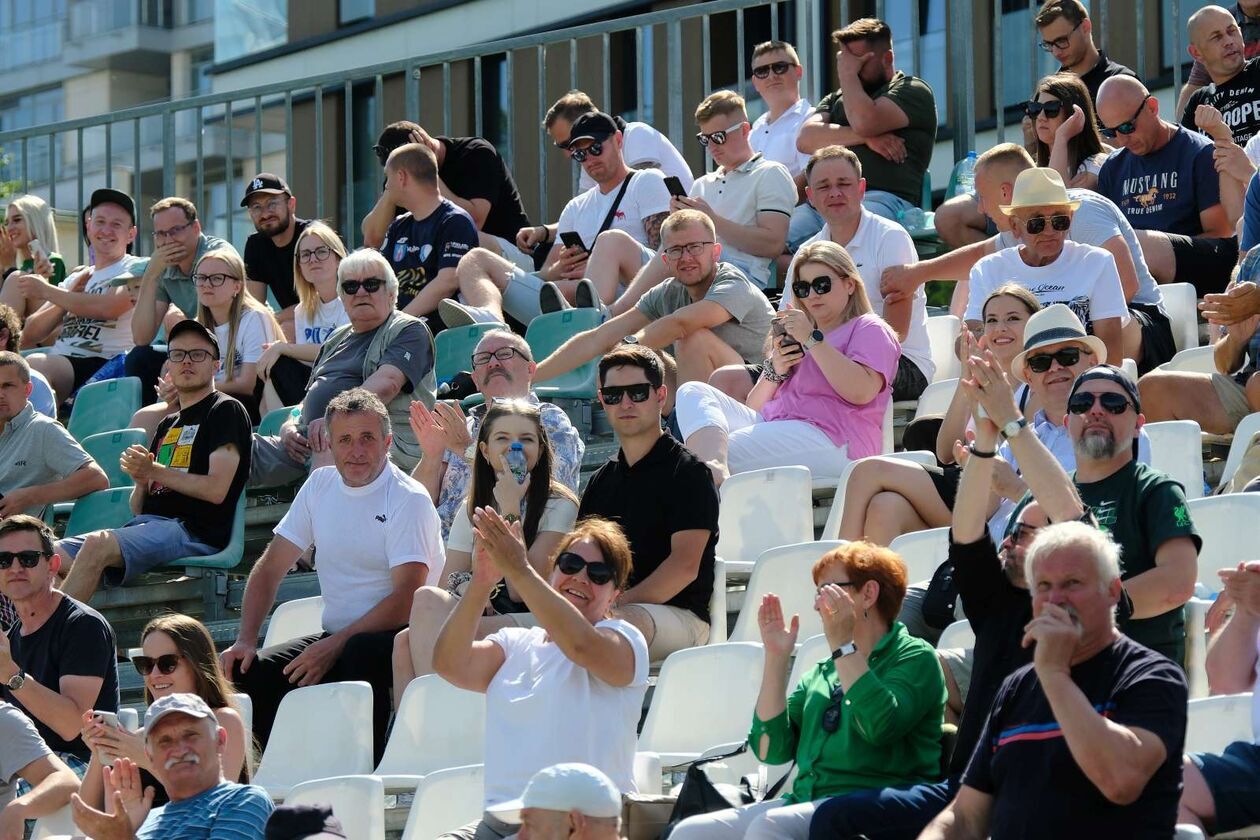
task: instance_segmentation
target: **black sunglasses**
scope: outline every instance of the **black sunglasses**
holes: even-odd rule
[[[31,569],[38,565],[39,561],[48,555],[41,551],[35,550],[26,550],[16,552],[0,551],[0,570],[8,570],[16,559],[22,569]]]
[[[1129,135],[1136,131],[1136,123],[1146,106],[1148,98],[1144,98],[1137,110],[1129,120],[1114,127],[1100,126],[1099,131],[1102,137],[1109,139],[1114,139],[1117,134],[1125,135]]]
[[[1078,392],[1069,399],[1067,406],[1068,412],[1075,415],[1082,415],[1091,410],[1097,401],[1106,412],[1115,415],[1123,414],[1127,410],[1131,403],[1124,395],[1113,392],[1094,393],[1088,392]]]
[[[607,584],[615,579],[615,571],[612,566],[605,562],[590,562],[574,552],[567,551],[559,554],[556,559],[556,567],[566,575],[575,575],[585,569],[587,576],[591,583],[597,586]]]
[[[1048,221],[1053,230],[1059,232],[1067,231],[1071,224],[1071,217],[1065,214],[1056,214],[1048,218],[1040,216],[1035,216],[1026,220],[1020,219],[1021,223],[1029,234],[1036,235],[1041,233],[1045,228]]]
[[[606,405],[611,406],[619,405],[627,394],[632,402],[639,403],[645,402],[651,394],[652,388],[651,383],[639,383],[634,385],[616,386],[604,386],[600,388],[601,401]]]
[[[781,76],[798,65],[793,62],[780,61],[752,68],[752,75],[759,79],[767,79],[772,71],[775,76]]]
[[[156,667],[160,674],[169,675],[175,671],[181,658],[180,654],[167,654],[154,658],[140,655],[131,657],[133,665],[140,675],[147,677]]]
[[[340,287],[343,293],[349,296],[356,295],[361,287],[369,294],[376,293],[381,288],[385,281],[379,278],[370,278],[362,280],[350,280],[342,282]]]
[[[1050,369],[1052,361],[1056,361],[1064,368],[1072,367],[1079,362],[1082,351],[1077,347],[1066,347],[1051,353],[1042,353],[1026,357],[1025,362],[1031,371],[1037,373],[1044,373]]]
[[[811,292],[821,295],[828,294],[832,289],[832,279],[824,275],[811,279],[794,280],[792,284],[792,291],[794,296],[799,299],[808,298]]]
[[[569,146],[568,151],[572,160],[579,163],[584,162],[588,155],[594,157],[601,157],[603,150],[603,146],[602,142],[596,141],[585,147],[580,149]]]
[[[1063,107],[1063,102],[1058,100],[1053,100],[1048,102],[1030,101],[1025,104],[1025,114],[1031,119],[1035,119],[1043,111],[1048,119],[1053,119],[1059,116]]]
[[[711,143],[718,146],[723,145],[727,142],[728,134],[734,131],[744,125],[746,121],[742,121],[724,129],[708,133],[697,133],[696,137],[702,147],[708,147]]]
[[[831,703],[824,712],[821,721],[821,726],[824,732],[831,734],[837,731],[841,720],[844,691],[841,685],[837,684],[831,694]]]

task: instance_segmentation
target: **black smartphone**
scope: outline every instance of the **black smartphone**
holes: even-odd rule
[[[576,248],[584,251],[588,251],[583,241],[578,233],[571,231],[559,232],[560,239],[566,248]]]
[[[687,193],[684,189],[678,176],[665,176],[664,181],[665,185],[672,196],[677,197],[686,197]]]
[[[777,319],[772,321],[772,332],[774,336],[783,336],[782,346],[787,347],[800,344],[796,340],[788,336],[786,329],[782,321]]]

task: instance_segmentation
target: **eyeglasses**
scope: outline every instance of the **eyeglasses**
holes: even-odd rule
[[[1034,216],[1025,220],[1016,216],[1027,232],[1034,235],[1042,233],[1049,222],[1053,230],[1059,232],[1067,231],[1071,224],[1071,217],[1065,214],[1057,214],[1047,218],[1042,216]]]
[[[837,684],[831,694],[831,703],[824,712],[821,721],[821,727],[823,731],[829,734],[835,733],[838,729],[842,715],[843,700],[844,692],[842,685]]]
[[[793,62],[780,61],[752,68],[752,75],[759,79],[767,79],[772,71],[775,76],[782,76],[792,68],[799,66]]]
[[[832,279],[824,275],[811,279],[794,280],[792,284],[792,294],[799,299],[808,298],[811,292],[821,295],[828,294],[832,289]]]
[[[566,551],[559,554],[556,559],[556,567],[565,574],[570,576],[578,574],[584,569],[591,583],[598,586],[606,584],[614,580],[616,573],[612,566],[605,562],[590,562],[574,552]]]
[[[500,348],[494,351],[485,351],[472,354],[471,360],[474,367],[479,367],[489,363],[492,357],[502,362],[506,362],[517,356],[527,361],[529,360],[518,348],[508,346]]]
[[[1070,32],[1065,36],[1048,41],[1042,40],[1039,45],[1044,51],[1049,52],[1054,49],[1061,50],[1065,50],[1070,44],[1070,38],[1079,28],[1083,20],[1075,25]]]
[[[38,565],[39,561],[48,555],[41,551],[35,550],[26,550],[16,552],[0,551],[0,570],[8,570],[16,559],[22,569],[31,569]]]
[[[1094,393],[1088,392],[1078,392],[1069,399],[1067,406],[1068,412],[1075,415],[1085,414],[1092,409],[1096,402],[1100,404],[1105,411],[1113,415],[1123,414],[1132,403],[1122,394],[1111,392]]]
[[[343,293],[349,296],[355,296],[361,288],[369,294],[374,294],[381,288],[385,281],[379,278],[369,278],[361,280],[351,280],[343,281],[340,286]]]
[[[1105,138],[1110,139],[1114,139],[1118,134],[1127,136],[1135,132],[1137,127],[1137,122],[1146,107],[1148,96],[1142,102],[1131,118],[1127,121],[1113,127],[1100,126],[1099,133]]]
[[[311,250],[299,250],[298,255],[299,263],[322,262],[326,261],[333,252],[328,246],[320,246]]]
[[[1060,114],[1063,107],[1063,102],[1058,100],[1054,100],[1047,102],[1030,101],[1025,104],[1025,114],[1031,119],[1035,119],[1043,111],[1048,119],[1056,119]]]
[[[277,212],[283,208],[286,203],[286,198],[279,196],[275,196],[264,202],[257,202],[249,204],[248,209],[248,213],[252,216],[260,215],[266,211]]]
[[[715,145],[724,145],[727,141],[729,133],[747,124],[747,121],[741,121],[724,129],[708,133],[697,133],[697,138],[702,147],[708,147],[711,143]]]
[[[217,287],[221,286],[229,280],[238,280],[235,276],[221,273],[215,274],[199,274],[192,274],[192,280],[194,285],[201,286],[208,285],[212,287]]]
[[[161,675],[169,675],[175,671],[182,657],[178,654],[165,654],[155,658],[140,655],[132,657],[132,663],[141,676],[148,677],[155,667]]]
[[[166,230],[154,230],[153,236],[156,241],[161,241],[170,238],[174,238],[192,226],[195,222],[189,222],[184,224],[173,227]]]
[[[1064,368],[1072,367],[1079,362],[1082,350],[1077,347],[1066,347],[1052,353],[1044,353],[1027,356],[1025,362],[1031,371],[1037,373],[1044,373],[1050,369],[1052,361],[1056,361]]]
[[[619,405],[627,394],[633,403],[644,403],[649,397],[652,391],[652,384],[644,382],[631,385],[619,386],[604,386],[599,389],[601,400],[605,405],[612,406]]]
[[[674,246],[664,249],[663,254],[667,259],[674,260],[680,259],[684,253],[690,256],[696,257],[701,255],[709,247],[716,243],[712,241],[700,241],[678,246]]]
[[[1008,538],[1015,544],[1019,544],[1035,535],[1040,529],[1040,527],[1021,522],[1016,522],[1012,527]]]
[[[186,360],[190,360],[195,363],[202,363],[214,357],[212,351],[204,349],[194,349],[190,350],[172,349],[167,352],[169,360],[176,363],[181,363]]]
[[[588,155],[594,157],[600,157],[604,149],[602,142],[596,141],[583,148],[575,148],[571,146],[567,147],[569,153],[572,160],[579,163],[584,162]]]

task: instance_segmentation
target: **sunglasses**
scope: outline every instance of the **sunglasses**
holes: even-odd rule
[[[340,287],[343,293],[349,296],[356,295],[361,288],[369,294],[377,293],[384,284],[384,280],[377,278],[370,278],[362,280],[350,280],[342,282]]]
[[[559,554],[556,560],[556,567],[566,575],[575,575],[585,569],[588,578],[592,584],[599,586],[613,581],[616,575],[612,566],[605,562],[590,562],[581,556],[573,552],[566,551]]]
[[[831,694],[831,703],[824,712],[821,721],[821,726],[824,732],[831,734],[838,730],[842,714],[842,707],[844,691],[841,685],[837,684]]]
[[[22,569],[31,569],[38,565],[39,561],[46,556],[50,556],[41,551],[35,550],[26,550],[18,552],[0,551],[0,570],[8,570],[16,559]]]
[[[601,157],[603,150],[603,146],[602,142],[597,141],[592,143],[584,148],[567,147],[572,160],[579,163],[584,162],[588,155],[592,157]]]
[[[169,675],[175,671],[182,657],[178,654],[167,654],[154,658],[140,655],[132,657],[132,663],[140,675],[147,677],[156,667],[160,674]]]
[[[825,275],[811,279],[794,280],[792,284],[792,291],[794,296],[799,299],[808,298],[811,292],[821,295],[828,294],[832,289],[832,279]]]
[[[623,386],[604,386],[600,388],[600,398],[605,405],[612,406],[619,405],[623,400],[624,396],[629,395],[632,402],[637,403],[645,402],[651,394],[653,388],[649,382]]]
[[[1075,415],[1083,415],[1092,409],[1096,401],[1101,404],[1104,411],[1113,415],[1121,415],[1127,410],[1131,403],[1124,395],[1113,392],[1094,393],[1086,392],[1078,392],[1069,399],[1067,406],[1068,412]]]
[[[708,133],[699,132],[696,136],[702,147],[708,147],[711,143],[718,146],[723,145],[727,142],[728,134],[746,124],[745,120],[723,129]]]
[[[1062,111],[1063,105],[1062,101],[1055,100],[1047,102],[1030,101],[1025,104],[1025,114],[1031,119],[1035,119],[1043,111],[1048,119],[1054,119],[1058,117]]]
[[[752,68],[752,75],[759,79],[767,79],[772,72],[777,76],[783,75],[798,65],[793,62],[780,61]]]
[[[1041,233],[1045,228],[1048,221],[1053,230],[1059,232],[1067,231],[1071,224],[1071,217],[1064,214],[1057,214],[1048,218],[1040,216],[1035,216],[1029,219],[1020,219],[1021,223],[1029,234],[1035,235]]]
[[[1044,353],[1028,356],[1025,361],[1031,371],[1037,373],[1044,373],[1050,369],[1052,361],[1057,361],[1062,367],[1067,368],[1074,366],[1079,362],[1081,354],[1080,348],[1074,347],[1066,347],[1052,353]]]
[[[1137,127],[1137,121],[1145,108],[1148,100],[1144,98],[1137,110],[1129,120],[1113,127],[1100,126],[1099,131],[1102,137],[1109,139],[1114,139],[1117,134],[1125,135],[1129,135],[1135,132]]]

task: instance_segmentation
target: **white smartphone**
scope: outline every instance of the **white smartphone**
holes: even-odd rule
[[[31,239],[28,244],[28,248],[35,263],[38,263],[41,258],[48,258],[47,251],[41,242],[37,239]]]
[[[98,711],[94,710],[93,715],[96,720],[103,725],[112,726],[118,729],[124,729],[116,713],[105,711]]]

